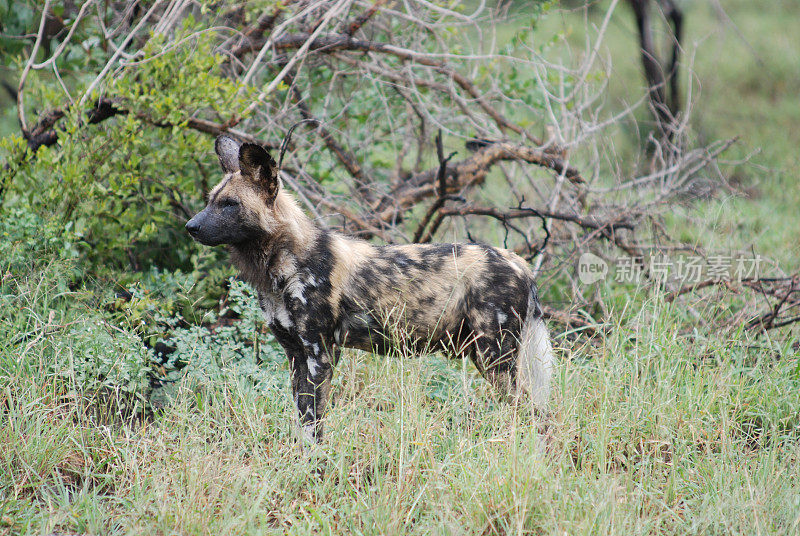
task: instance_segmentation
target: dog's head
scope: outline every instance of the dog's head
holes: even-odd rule
[[[231,138],[223,136],[216,139],[215,149],[224,174],[222,181],[210,192],[207,206],[186,224],[187,231],[198,242],[210,246],[225,244],[238,245],[268,236],[273,232],[276,225],[274,207],[281,185],[276,162],[262,146],[248,143],[241,145]]]

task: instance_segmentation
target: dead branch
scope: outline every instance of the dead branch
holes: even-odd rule
[[[740,294],[744,289],[749,290],[757,296],[763,296],[768,305],[767,310],[748,320],[744,325],[744,329],[760,334],[770,330],[789,325],[800,321],[800,315],[792,316],[785,313],[800,306],[800,273],[790,277],[750,277],[735,281],[719,278],[712,278],[696,283],[684,286],[666,295],[664,299],[668,302],[672,302],[681,297],[709,287],[722,287],[733,293]],[[726,320],[721,324],[725,327],[735,329],[742,324],[737,316]]]
[[[591,322],[580,316],[565,310],[560,310],[544,304],[542,308],[543,317],[549,320],[561,324],[572,331],[592,337],[597,335],[601,335],[606,331],[606,327],[602,324]]]
[[[796,275],[789,281],[789,288],[779,288],[768,291],[764,290],[762,282],[758,282],[761,289],[766,293],[778,299],[771,309],[750,321],[745,327],[750,330],[757,329],[761,332],[776,328],[785,326],[800,320],[800,316],[792,318],[780,318],[781,312],[783,310],[800,306],[800,296],[798,286],[800,283],[800,275]],[[789,297],[796,295],[794,299],[789,302]]]
[[[121,101],[104,98],[99,98],[92,107],[86,111],[86,124],[97,124],[118,115],[127,115],[132,113],[136,118],[158,128],[172,128],[179,125],[166,121],[153,118],[146,112],[127,109]],[[41,146],[54,146],[58,140],[58,132],[55,124],[64,117],[69,109],[69,105],[59,108],[55,108],[42,113],[35,125],[23,133],[32,152],[36,152]],[[188,118],[184,124],[187,128],[215,136],[225,134],[235,138],[242,142],[255,143],[273,149],[278,147],[274,144],[266,142],[239,130],[228,128],[225,123],[219,123],[198,118]]]
[[[262,14],[258,19],[255,24],[245,29],[242,33],[242,37],[239,44],[230,51],[230,55],[236,58],[240,58],[246,54],[254,51],[260,48],[254,41],[263,38],[263,35],[272,30],[277,20],[286,7],[280,2],[272,11]]]
[[[566,175],[575,185],[584,182],[577,170],[568,166],[559,158],[534,148],[503,142],[497,142],[477,150],[472,156],[446,168],[447,193],[456,193],[465,188],[481,184],[494,164],[501,161],[519,161],[538,165]],[[438,167],[412,176],[401,182],[397,188],[383,199],[384,209],[380,205],[376,211],[378,219],[385,222],[394,221],[404,212],[426,198],[434,195]]]
[[[372,6],[353,20],[352,22],[347,25],[346,35],[352,36],[366,23],[376,14],[380,7],[386,3],[386,0],[376,0]]]
[[[336,156],[339,161],[356,181],[363,187],[367,182],[362,169],[354,155],[337,142],[328,129],[325,128],[322,122],[312,114],[297,86],[291,83],[291,90],[299,110],[304,120],[315,122],[320,136],[328,149]],[[361,193],[367,193],[367,188],[361,188],[365,191]]]
[[[484,97],[470,80],[450,67],[446,63],[433,59],[430,55],[422,53],[385,43],[356,39],[349,35],[333,34],[321,35],[312,39],[312,35],[305,33],[297,33],[277,39],[273,44],[276,49],[300,48],[307,45],[307,51],[333,52],[341,50],[367,52],[378,52],[392,55],[400,59],[432,67],[441,73],[447,75],[469,94],[488,115],[492,118],[499,128],[510,130],[517,134],[524,134],[524,130],[519,126],[511,122],[497,110],[486,102]],[[534,137],[526,135],[533,143],[540,146],[544,145],[541,141]]]
[[[435,140],[437,153],[437,157],[439,161],[439,167],[437,172],[438,194],[436,201],[431,205],[420,223],[414,235],[413,242],[419,242],[425,230],[435,213],[443,206],[449,197],[447,194],[447,162],[455,155],[455,151],[445,158],[444,156],[442,140],[442,133],[440,129]],[[427,239],[423,242],[428,242],[431,236],[427,234]]]

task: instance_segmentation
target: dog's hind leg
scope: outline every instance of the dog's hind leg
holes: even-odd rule
[[[546,413],[555,365],[555,359],[552,349],[548,332],[541,316],[535,289],[532,287],[529,293],[526,315],[521,322],[508,322],[503,325],[486,320],[489,316],[485,314],[471,319],[472,324],[480,326],[481,331],[475,334],[471,354],[479,371],[503,394],[518,400],[527,398],[537,413]]]
[[[500,333],[498,337],[494,338],[480,335],[475,338],[474,347],[471,355],[476,366],[484,377],[497,391],[502,398],[512,400],[516,394],[516,358],[514,341],[509,337],[503,337],[504,333]]]

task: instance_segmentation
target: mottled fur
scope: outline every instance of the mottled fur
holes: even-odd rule
[[[484,376],[505,393],[516,394],[519,386],[530,392],[531,400],[540,407],[547,403],[553,358],[531,270],[523,260],[507,250],[476,244],[423,244],[376,246],[317,227],[303,212],[281,187],[276,164],[262,148],[247,143],[240,148],[232,139],[222,137],[215,144],[225,176],[209,196],[209,205],[186,225],[193,237],[206,245],[227,244],[242,277],[256,288],[269,326],[291,361],[293,394],[303,435],[308,441],[318,441],[322,434],[321,421],[329,395],[330,382],[339,347],[352,347],[384,354],[394,349],[407,353],[444,352],[454,357],[470,357]]]

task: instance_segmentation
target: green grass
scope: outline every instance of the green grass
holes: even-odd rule
[[[694,323],[690,313],[659,299],[616,293],[610,335],[596,346],[562,344],[552,420],[545,436],[527,415],[499,402],[470,366],[429,358],[399,361],[348,351],[338,366],[324,444],[311,457],[300,456],[291,438],[289,387],[259,390],[229,376],[202,387],[187,377],[171,387],[172,403],[152,416],[124,422],[112,417],[114,397],[102,391],[86,391],[75,362],[76,347],[111,356],[130,339],[111,327],[102,339],[87,339],[71,322],[90,322],[89,307],[78,292],[52,282],[57,263],[22,274],[1,269],[0,356],[0,535],[11,534],[616,534],[797,534],[800,530],[800,346],[795,332],[781,331],[767,338],[745,333],[713,333]],[[723,3],[756,55],[730,27],[723,27],[705,3],[687,3],[687,48],[698,42],[693,69],[701,92],[695,108],[695,128],[705,140],[742,136],[733,159],[762,148],[749,163],[725,167],[743,194],[724,194],[677,213],[667,221],[672,234],[720,250],[749,248],[780,261],[787,270],[796,270],[800,259],[797,231],[800,227],[799,144],[800,37],[788,28],[800,13],[796,3],[733,1]],[[608,97],[619,106],[642,90],[631,15],[621,5],[607,41],[616,68]],[[569,39],[581,40],[583,17],[575,12],[547,18],[541,32],[566,27]],[[639,142],[631,132],[619,127],[619,145]],[[269,362],[267,371],[285,376],[285,364]]]
[[[429,357],[417,360],[382,359],[351,352],[339,365],[327,427],[327,441],[310,457],[301,457],[292,442],[289,427],[290,402],[284,389],[258,394],[231,379],[199,392],[187,382],[176,385],[173,405],[152,418],[127,424],[107,422],[90,409],[97,401],[76,395],[74,377],[48,367],[68,347],[43,341],[33,346],[20,362],[10,350],[2,353],[0,403],[1,530],[5,533],[174,534],[254,534],[291,532],[298,534],[510,534],[514,533],[627,534],[796,533],[800,519],[797,477],[800,358],[787,342],[776,355],[741,334],[726,340],[680,336],[681,312],[655,300],[633,314],[620,314],[611,336],[600,345],[563,352],[551,425],[544,437],[527,416],[494,399],[490,387],[467,369]]]

